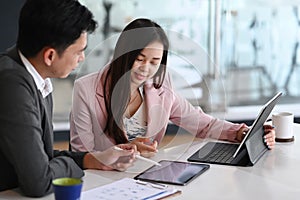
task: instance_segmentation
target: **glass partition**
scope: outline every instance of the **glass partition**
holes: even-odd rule
[[[88,47],[85,61],[78,70],[73,73],[65,80],[53,80],[54,84],[65,85],[61,87],[54,87],[55,112],[54,121],[67,120],[71,104],[71,93],[73,81],[81,76],[101,69],[111,58],[118,35],[128,22],[138,17],[146,17],[158,22],[166,31],[170,39],[171,44],[168,68],[172,76],[175,89],[186,98],[195,106],[201,106],[205,111],[214,113],[227,111],[231,108],[242,108],[262,104],[277,91],[283,91],[284,95],[280,101],[280,105],[288,105],[296,108],[292,110],[297,117],[297,105],[300,99],[299,54],[300,9],[290,1],[265,1],[257,0],[253,1],[245,0],[234,1],[230,0],[151,0],[124,0],[120,1],[114,0],[79,0],[93,12],[99,24],[95,34],[89,36]],[[69,92],[65,93],[65,86]]]
[[[192,104],[200,106],[205,110],[214,111],[224,111],[226,107],[224,84],[222,79],[215,74],[220,73],[216,68],[216,57],[212,57],[215,52],[215,41],[214,36],[216,31],[214,23],[215,19],[215,15],[220,13],[215,11],[218,4],[212,1],[194,0],[187,1],[183,0],[177,1],[164,0],[166,1],[155,0],[151,1],[146,0],[132,1],[134,0],[115,1],[109,0],[102,1],[86,0],[82,2],[94,12],[99,23],[99,27],[97,32],[89,38],[88,56],[79,73],[79,76],[98,70],[105,65],[112,56],[114,45],[119,33],[126,25],[130,21],[136,18],[143,17],[154,20],[162,26],[168,35],[170,42],[170,54],[168,60],[168,68],[174,81],[174,85],[178,92],[188,99]]]
[[[265,101],[265,97],[272,96],[276,90],[284,91],[285,96],[280,103],[295,103],[299,101],[299,90],[297,86],[299,83],[299,77],[297,73],[299,48],[298,50],[300,18],[298,6],[292,4],[291,1],[245,1],[228,1],[224,8],[222,22],[224,37],[222,40],[222,57],[223,61],[222,65],[226,72],[226,78],[228,82],[228,94],[234,93],[237,95],[229,95],[229,99],[230,105],[245,105],[260,104]],[[236,84],[236,82],[241,83],[241,81],[245,84]]]

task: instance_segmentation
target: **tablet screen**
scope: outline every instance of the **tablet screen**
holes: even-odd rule
[[[208,169],[209,169],[209,165],[205,164],[199,164],[186,162],[174,161],[163,160],[159,162],[162,166],[153,166],[136,176],[135,179],[147,181],[151,182],[155,182],[171,184],[180,185],[185,185]]]

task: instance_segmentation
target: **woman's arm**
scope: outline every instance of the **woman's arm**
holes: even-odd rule
[[[243,124],[237,124],[215,118],[211,115],[207,114],[198,106],[194,106],[184,98],[177,93],[173,89],[170,75],[167,75],[164,84],[165,89],[170,93],[168,96],[169,99],[172,98],[171,102],[171,106],[170,119],[176,125],[183,128],[189,132],[195,135],[196,137],[205,138],[209,137],[222,140],[235,141],[236,143],[237,132],[243,127],[247,125]]]

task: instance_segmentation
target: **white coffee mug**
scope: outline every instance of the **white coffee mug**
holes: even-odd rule
[[[272,123],[275,128],[275,137],[276,135],[275,141],[278,142],[289,142],[294,141],[293,127],[294,117],[293,113],[287,112],[281,112],[272,115]]]

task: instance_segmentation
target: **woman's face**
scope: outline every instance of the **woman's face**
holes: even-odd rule
[[[135,60],[131,70],[131,82],[132,86],[136,86],[138,87],[143,83],[149,79],[153,77],[158,70],[162,59],[163,53],[163,44],[157,41],[151,43],[142,50]]]

